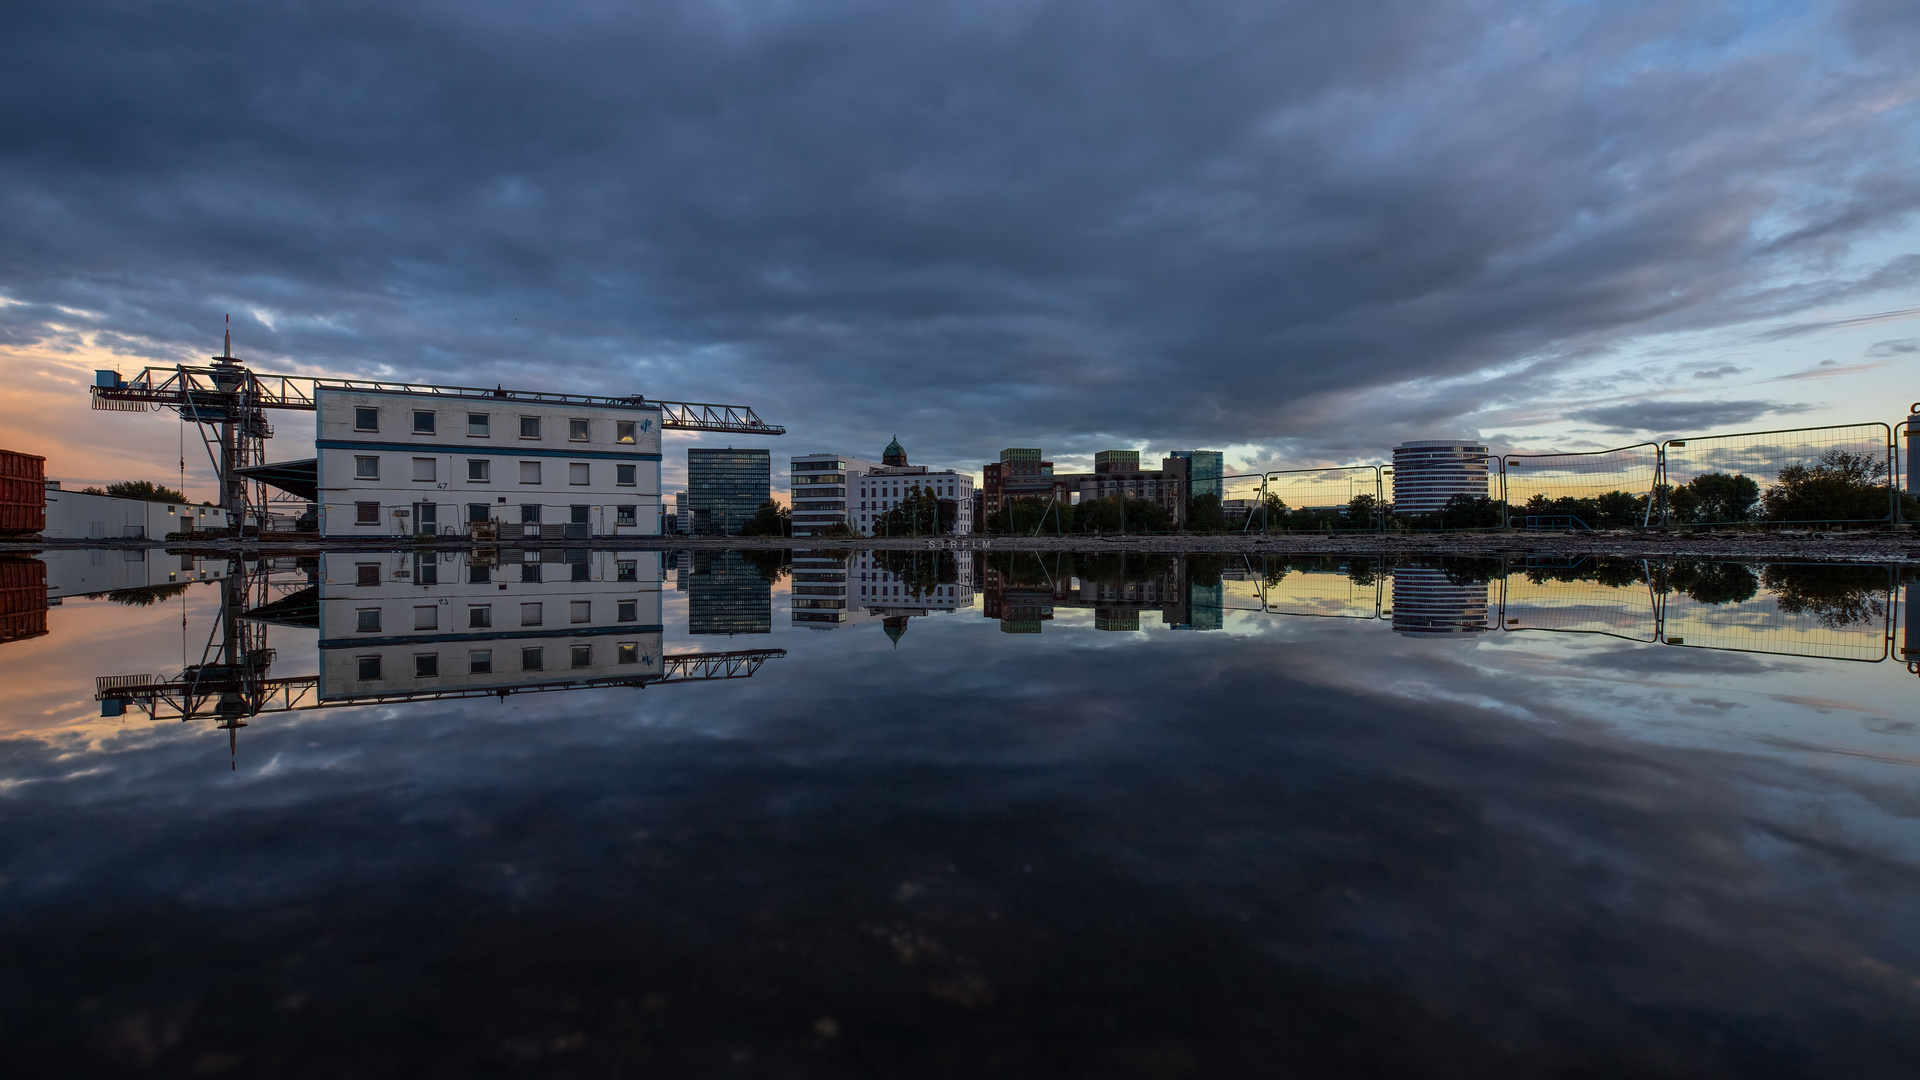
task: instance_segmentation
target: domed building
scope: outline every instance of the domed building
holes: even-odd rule
[[[895,435],[883,451],[882,464],[889,467],[905,467],[909,464],[904,450]]]

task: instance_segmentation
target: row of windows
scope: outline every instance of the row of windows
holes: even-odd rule
[[[419,605],[413,607],[413,630],[439,630],[442,605]],[[377,633],[382,631],[382,607],[356,608],[356,633]],[[466,627],[470,629],[488,629],[493,627],[493,603],[468,605]],[[544,626],[546,602],[527,602],[519,604],[519,626],[524,627]],[[591,623],[593,601],[588,599],[566,601],[570,624]],[[616,602],[616,622],[637,622],[638,599],[621,599]]]
[[[614,421],[614,443],[634,445],[639,431],[649,430],[652,422],[648,420],[634,421]],[[438,414],[436,410],[411,410],[411,433],[418,435],[437,435]],[[376,407],[355,407],[354,412],[354,431],[376,433],[380,431],[380,409]],[[470,412],[465,415],[468,437],[491,438],[491,413]],[[568,442],[591,442],[593,421],[585,418],[570,418],[566,421]],[[533,440],[542,439],[542,416],[520,415],[518,419],[519,438]]]
[[[411,571],[411,583],[418,585],[438,585],[438,564],[428,560],[420,560]],[[381,564],[377,563],[356,564],[357,576],[356,584],[362,586],[378,586],[381,582]],[[468,584],[488,584],[494,581],[493,572],[495,568],[487,565],[468,564]],[[638,564],[636,560],[616,560],[616,582],[638,582]],[[590,564],[582,560],[570,560],[564,565],[571,581],[590,581]],[[542,582],[542,563],[536,561],[518,563],[521,582]]]
[[[357,656],[357,674],[359,681],[368,682],[382,680],[383,657],[377,655]],[[440,653],[414,653],[414,678],[434,678],[440,675]],[[468,651],[468,674],[491,674],[495,671],[493,649],[477,649]],[[525,647],[520,650],[520,670],[527,672],[545,671],[545,647]],[[574,644],[568,647],[570,664],[573,669],[591,668],[594,663],[594,648],[592,644]],[[639,642],[616,642],[615,647],[617,664],[639,664],[642,660]]]
[[[379,481],[381,477],[381,457],[377,455],[356,455],[354,478],[361,481]],[[413,457],[411,461],[411,482],[437,482],[438,457]],[[591,462],[567,462],[568,484],[585,487],[593,482]],[[467,480],[471,483],[491,483],[491,459],[467,459]],[[518,461],[519,484],[539,484],[543,482],[543,461]],[[635,486],[637,481],[637,464],[615,463],[615,482],[617,486]]]
[[[882,585],[872,586],[862,585],[859,592],[864,596],[902,596],[901,585]],[[947,599],[957,599],[955,587],[951,586],[935,587],[930,595],[937,600],[943,596]]]
[[[395,507],[395,515],[412,517],[415,531],[426,531],[428,527],[438,527],[439,505],[432,502],[417,502],[409,508]],[[382,524],[381,510],[383,504],[376,501],[355,501],[355,525],[378,526]],[[466,508],[467,523],[485,523],[492,520],[495,506],[487,503],[467,503]],[[638,524],[638,505],[615,505],[615,526],[634,526]],[[542,522],[544,508],[542,504],[518,504],[520,524],[538,524]],[[591,505],[571,505],[568,524],[590,525]],[[406,515],[398,513],[404,508]]]

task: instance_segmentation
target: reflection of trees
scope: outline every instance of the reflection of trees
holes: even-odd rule
[[[180,582],[127,589],[83,594],[86,599],[105,599],[109,602],[129,606],[150,606],[161,601],[184,594],[193,583],[189,582]]]
[[[906,551],[878,550],[869,553],[875,566],[898,578],[907,594],[917,598],[930,596],[938,585],[958,582],[957,561],[951,551]]]
[[[1752,599],[1761,584],[1750,566],[1737,563],[1680,561],[1666,565],[1663,572],[1662,592],[1683,594],[1700,603],[1714,605],[1741,603]]]
[[[1792,614],[1812,614],[1825,628],[1836,629],[1882,621],[1887,616],[1887,593],[1890,583],[1885,568],[1866,566],[1813,565],[1797,566],[1778,565],[1764,567],[1760,580],[1771,591],[1780,610]]]
[[[754,566],[767,583],[776,583],[791,570],[792,560],[792,551],[784,549],[742,549],[738,552],[746,562]]]
[[[1553,582],[1590,582],[1612,588],[1625,588],[1639,585],[1644,581],[1642,563],[1637,560],[1603,557],[1583,560],[1577,565],[1563,567],[1527,566],[1522,572],[1530,583],[1537,585]]]

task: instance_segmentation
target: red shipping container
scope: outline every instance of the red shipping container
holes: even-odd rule
[[[37,559],[16,556],[0,558],[0,643],[47,634],[48,607],[46,584],[46,564]]]
[[[0,449],[0,535],[15,536],[41,533],[46,527],[44,473],[44,457]]]

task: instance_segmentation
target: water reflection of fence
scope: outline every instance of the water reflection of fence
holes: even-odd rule
[[[1395,631],[1416,635],[1535,631],[1606,635],[1645,643],[1825,659],[1878,662],[1892,655],[1899,595],[1890,568],[1772,565],[1758,572],[1744,564],[1666,564],[1649,560],[1595,562],[1577,558],[1560,565],[1488,562],[1477,575],[1469,566],[1386,566],[1384,560],[1351,559],[1338,566],[1311,567],[1248,561],[1245,585],[1236,582],[1228,598],[1250,601],[1227,609],[1274,615],[1390,620]],[[1908,585],[1901,659],[1920,666],[1920,586]],[[1852,582],[1822,591],[1817,578],[1840,571],[1858,576],[1885,574],[1884,584]],[[1812,587],[1795,577],[1811,575]]]

